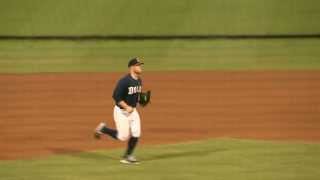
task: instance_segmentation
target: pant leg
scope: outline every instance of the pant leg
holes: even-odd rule
[[[134,110],[130,115],[129,120],[130,130],[131,136],[128,142],[127,150],[126,151],[124,157],[128,157],[128,156],[132,155],[138,143],[139,139],[139,138],[141,135],[141,130],[140,117],[138,112],[135,108]]]
[[[141,122],[139,114],[137,110],[135,108],[134,110],[130,116],[130,122],[129,120],[130,124],[129,123],[130,127],[130,131],[132,136],[135,137],[140,137],[141,135]]]
[[[128,140],[130,137],[130,133],[129,114],[123,110],[116,106],[114,108],[114,119],[116,126],[118,132],[117,137],[119,140],[124,141]]]

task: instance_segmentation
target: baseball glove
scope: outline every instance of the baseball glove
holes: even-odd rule
[[[149,90],[146,92],[141,92],[140,95],[139,100],[139,104],[143,107],[149,104],[150,103],[151,95],[151,91]]]

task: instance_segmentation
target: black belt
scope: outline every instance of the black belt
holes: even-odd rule
[[[117,107],[123,110],[125,109],[123,108],[117,104],[116,105]],[[135,108],[136,108],[136,106],[132,107]]]

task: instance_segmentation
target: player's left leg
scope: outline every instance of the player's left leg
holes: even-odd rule
[[[137,161],[132,155],[138,143],[139,139],[141,135],[141,126],[140,117],[138,111],[135,109],[130,116],[131,116],[130,121],[130,128],[131,136],[128,142],[127,149],[125,153],[124,157],[127,158],[132,161]]]

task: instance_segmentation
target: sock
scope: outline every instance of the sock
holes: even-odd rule
[[[131,137],[128,142],[128,146],[124,157],[126,157],[132,154],[138,142],[139,138],[137,137]]]
[[[112,129],[105,127],[103,127],[101,131],[102,132],[105,134],[106,134],[115,139],[117,139],[117,130]]]

